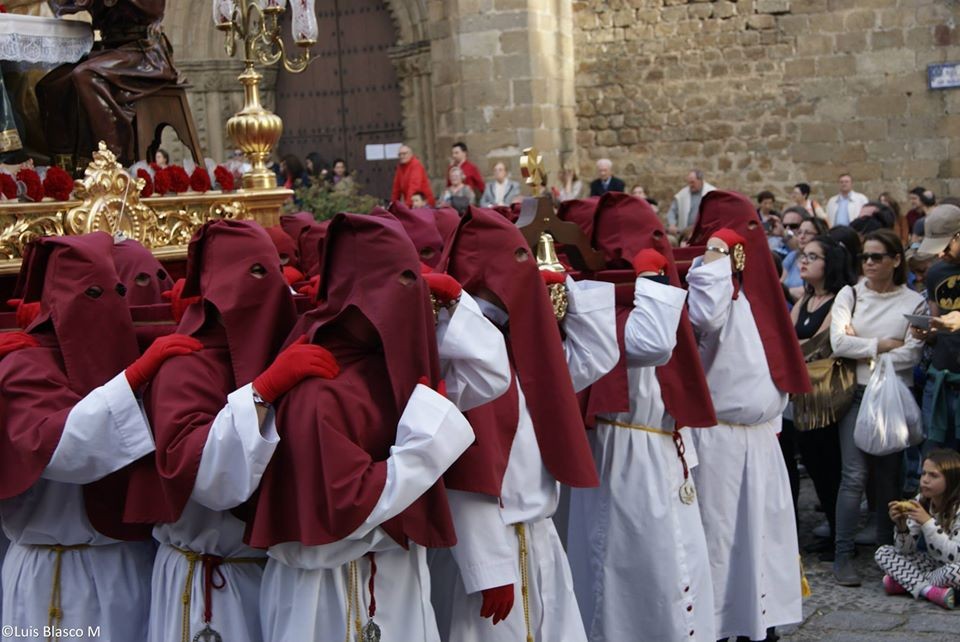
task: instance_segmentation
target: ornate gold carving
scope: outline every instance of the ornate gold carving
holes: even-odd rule
[[[61,212],[51,214],[32,217],[24,217],[2,216],[6,221],[0,232],[0,260],[12,260],[21,258],[23,249],[28,243],[43,236],[64,235]]]
[[[732,251],[733,267],[735,272],[742,272],[745,268],[746,255],[744,245],[739,243],[734,246]]]
[[[22,149],[22,143],[17,130],[15,129],[0,131],[0,152],[9,152]]]
[[[227,203],[207,203],[187,204],[171,209],[163,209],[157,213],[155,223],[147,230],[148,234],[144,244],[148,247],[154,248],[170,246],[186,246],[196,230],[208,220],[219,219],[249,219],[247,207],[241,201],[232,201]]]
[[[524,148],[520,161],[522,175],[525,179],[525,183],[532,186],[534,195],[538,196],[541,192],[546,184],[546,172],[542,160],[542,156],[535,147]]]
[[[539,270],[564,273],[565,269],[557,258],[553,236],[544,231],[540,236],[537,245],[536,257]],[[548,290],[555,315],[559,322],[566,316],[569,302],[565,283],[556,283],[548,286]]]

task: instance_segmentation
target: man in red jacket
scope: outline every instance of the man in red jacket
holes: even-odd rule
[[[423,194],[430,206],[436,204],[427,173],[419,159],[415,157],[410,146],[402,145],[398,151],[399,162],[394,179],[391,196],[392,201],[403,201],[407,206],[412,206],[412,196],[418,192]]]
[[[465,143],[461,142],[457,142],[453,144],[451,154],[452,162],[447,171],[447,186],[450,186],[449,171],[452,167],[458,167],[463,171],[464,177],[464,181],[473,191],[478,197],[483,194],[485,183],[479,170],[476,166],[468,160],[468,149]]]

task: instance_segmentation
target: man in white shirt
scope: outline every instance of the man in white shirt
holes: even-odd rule
[[[714,186],[705,181],[703,172],[698,169],[691,169],[688,173],[686,178],[687,186],[682,189],[675,194],[667,215],[667,233],[673,235],[695,224],[699,210],[701,199],[708,193],[715,190]]]
[[[515,181],[509,179],[509,173],[505,163],[501,162],[497,162],[494,166],[494,180],[487,183],[479,203],[482,207],[503,206],[508,206],[521,197],[520,188],[519,184]]]
[[[848,225],[859,216],[860,210],[869,200],[864,194],[853,191],[853,180],[849,172],[839,175],[839,193],[830,198],[827,205],[827,214],[828,224],[832,227],[843,225]]]

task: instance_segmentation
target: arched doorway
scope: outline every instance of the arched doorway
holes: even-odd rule
[[[284,129],[279,146],[281,154],[292,153],[302,158],[316,150],[329,165],[337,158],[344,158],[365,192],[388,199],[396,159],[377,159],[384,151],[384,146],[402,142],[404,134],[401,93],[394,65],[388,57],[388,51],[397,44],[397,36],[389,9],[383,0],[318,0],[316,4],[320,40],[313,48],[315,59],[302,74],[280,73],[276,86],[277,112],[283,119]]]

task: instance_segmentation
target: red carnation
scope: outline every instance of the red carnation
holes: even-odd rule
[[[43,188],[46,193],[56,200],[61,201],[69,200],[73,191],[74,185],[73,179],[66,171],[59,167],[53,166],[47,169],[46,175],[43,181]]]
[[[4,172],[0,172],[0,193],[2,193],[3,197],[9,200],[16,200],[18,191],[16,182],[12,176]]]
[[[170,182],[170,188],[177,194],[185,192],[190,188],[191,181],[189,176],[181,166],[175,165],[164,168]]]
[[[156,171],[153,180],[155,195],[162,196],[170,192],[171,188],[171,180],[167,168],[163,168]]]
[[[234,181],[234,177],[231,171],[221,165],[217,165],[214,171],[214,176],[216,181],[219,185],[221,190],[227,192],[231,191],[235,188]]]
[[[211,184],[209,175],[206,169],[198,166],[194,170],[190,178],[190,185],[191,189],[197,192],[204,193],[211,189]]]
[[[16,178],[25,184],[26,188],[26,195],[29,200],[33,202],[40,202],[44,196],[44,190],[43,185],[39,176],[35,170],[27,168],[23,168],[18,171]]]
[[[146,169],[141,168],[137,170],[137,178],[144,179],[144,187],[141,189],[140,196],[145,198],[153,195],[154,191],[153,179],[151,177],[149,173]]]

